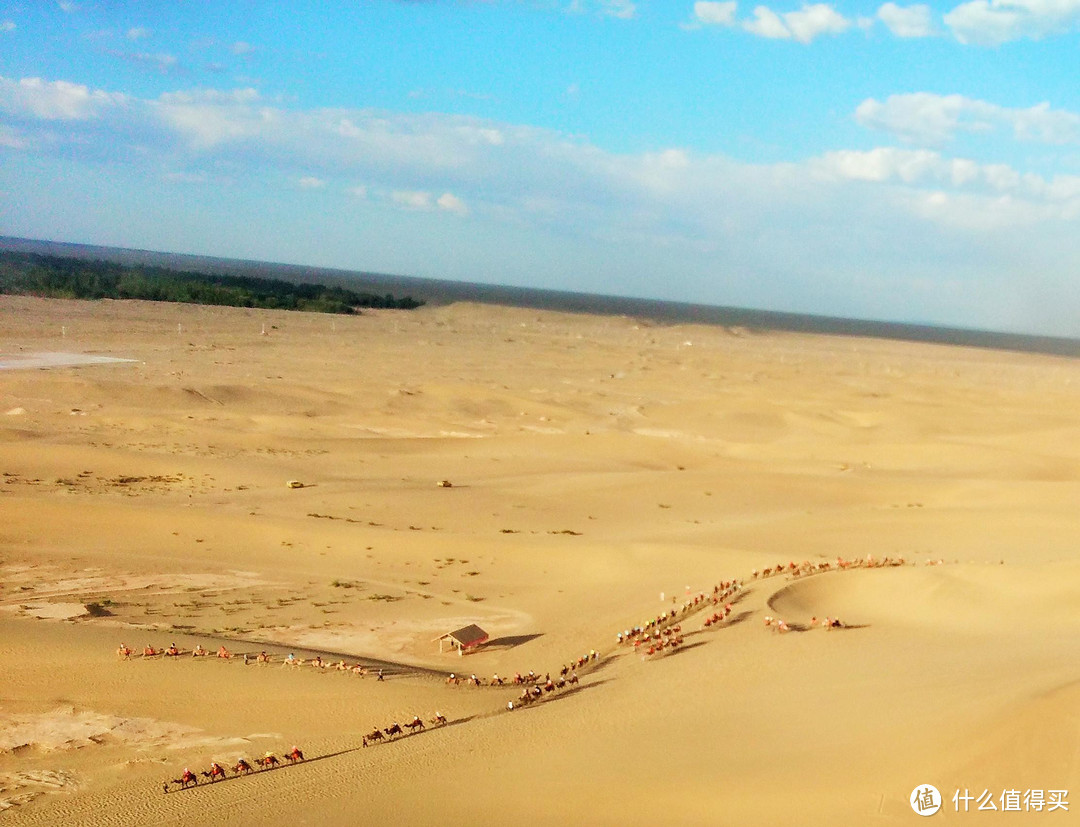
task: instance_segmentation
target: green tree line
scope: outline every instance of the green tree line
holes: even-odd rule
[[[409,296],[400,298],[320,284],[296,283],[262,277],[196,273],[155,266],[130,266],[98,260],[93,261],[12,251],[0,251],[0,292],[5,293],[79,299],[130,299],[346,314],[356,313],[361,308],[415,309],[424,303]]]

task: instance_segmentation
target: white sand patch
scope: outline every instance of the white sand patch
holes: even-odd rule
[[[182,725],[145,718],[127,718],[84,711],[77,711],[70,706],[45,713],[0,714],[0,754],[31,749],[47,752],[78,749],[94,745],[119,744],[149,748],[180,749],[195,746],[222,746],[246,743],[247,739],[225,739],[208,736],[200,730]]]
[[[86,607],[81,603],[59,602],[61,603],[39,602],[35,603],[16,604],[0,606],[0,610],[28,617],[39,619],[70,619],[88,614]]]
[[[222,591],[269,585],[269,581],[257,577],[254,573],[233,571],[216,574],[206,573],[133,575],[127,574],[99,575],[86,570],[73,577],[52,566],[28,566],[14,564],[0,567],[0,577],[7,586],[25,585],[31,587],[14,599],[19,606],[43,605],[39,600],[46,597],[88,595],[146,590],[161,594],[179,593],[191,589]],[[28,598],[35,598],[32,604]]]
[[[93,365],[125,363],[132,363],[139,360],[121,358],[59,352],[39,352],[26,354],[6,355],[0,358],[0,370],[39,369]]]
[[[26,804],[44,793],[77,789],[79,785],[74,775],[68,771],[35,770],[27,771],[0,773],[0,812],[17,806]]]
[[[395,427],[382,427],[359,425],[349,426],[357,431],[357,435],[363,438],[404,439],[477,439],[489,436],[489,434],[455,430],[443,430],[423,432]]]

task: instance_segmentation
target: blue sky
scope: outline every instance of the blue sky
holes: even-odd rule
[[[0,3],[0,234],[446,278],[780,310],[1080,337],[1080,0],[974,0],[939,4],[678,2],[647,0],[365,0],[321,3],[8,0]]]

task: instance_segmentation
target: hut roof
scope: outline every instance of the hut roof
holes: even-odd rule
[[[475,623],[447,633],[438,638],[439,641],[451,639],[463,648],[469,648],[480,645],[489,639],[489,634],[476,624]]]

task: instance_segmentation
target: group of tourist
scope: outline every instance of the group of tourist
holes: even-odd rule
[[[175,643],[171,643],[168,647],[159,649],[148,643],[141,652],[143,658],[167,657],[178,657],[187,653],[187,651],[179,647]],[[117,656],[121,659],[128,659],[136,653],[122,641],[117,650]],[[191,657],[209,656],[208,650],[197,644],[190,652]],[[216,654],[217,658],[228,660],[234,655],[222,644]],[[244,655],[244,662],[248,662],[248,655]]]
[[[679,610],[673,608],[654,617],[642,624],[624,630],[616,634],[616,643],[620,645],[629,644],[645,658],[676,649],[683,643],[680,621],[703,608],[723,606],[705,620],[705,627],[721,622],[730,616],[732,609],[731,599],[742,587],[742,581],[735,579],[715,584],[711,595],[701,593],[686,599]]]
[[[425,729],[425,724],[419,716],[414,716],[411,722],[402,725],[395,721],[391,726],[384,728],[375,727],[372,732],[365,734],[362,738],[362,748],[378,742],[391,741],[404,734],[405,729],[409,730],[409,734],[415,734]],[[430,723],[436,726],[442,726],[448,724],[448,719],[437,710]]]
[[[361,677],[374,673],[378,681],[386,679],[382,668],[372,670],[360,663],[349,664],[343,659],[333,662],[324,660],[318,655],[310,659],[299,658],[292,652],[280,660],[281,666],[301,667],[307,665],[316,669],[348,673]],[[142,658],[173,658],[188,654],[192,657],[207,657],[212,654],[198,643],[190,652],[172,643],[166,648],[157,648],[151,644],[147,644],[142,651]],[[263,650],[257,653],[234,654],[224,645],[220,645],[216,653],[216,658],[223,660],[242,659],[243,664],[269,664],[275,661],[276,656]],[[137,654],[122,641],[116,651],[119,659],[126,660]]]
[[[176,785],[183,789],[200,784],[200,779],[211,783],[227,778],[226,768],[216,761],[212,761],[207,771],[196,772],[185,766],[180,777],[163,782],[163,792],[168,793],[171,785]],[[281,765],[282,761],[272,752],[267,752],[260,758],[256,758],[251,762],[241,756],[231,769],[234,776],[246,775],[258,771],[273,769]],[[284,753],[284,759],[293,764],[304,761],[304,754],[295,744],[290,751]]]
[[[752,579],[765,578],[787,574],[794,578],[806,575],[825,572],[833,570],[844,570],[852,568],[878,568],[903,566],[907,564],[903,557],[891,557],[875,558],[873,554],[867,554],[865,558],[857,558],[853,560],[847,560],[839,556],[834,564],[828,561],[821,561],[815,562],[807,560],[800,563],[792,561],[786,564],[781,563],[761,570],[755,569],[751,573]],[[927,565],[936,565],[944,561],[927,561]]]

